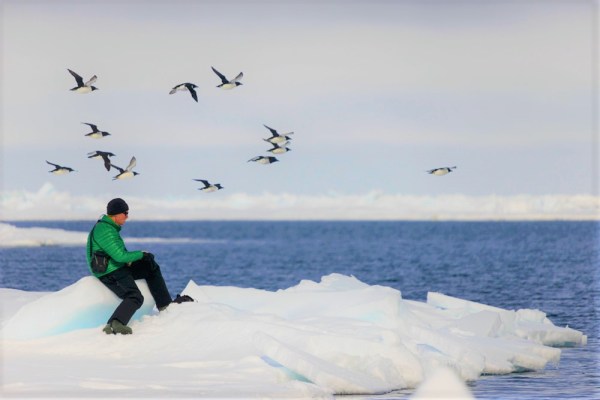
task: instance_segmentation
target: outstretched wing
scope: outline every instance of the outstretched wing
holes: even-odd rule
[[[89,123],[82,122],[82,124],[84,124],[90,126],[93,131],[94,132],[98,132],[98,130],[97,125]]]
[[[111,165],[109,157],[107,153],[102,153],[100,154],[104,162],[105,169],[108,171],[110,171]]]
[[[57,168],[61,168],[61,167],[60,165],[49,162],[46,160],[46,164],[47,162],[48,164],[53,166]]]
[[[188,89],[193,99],[197,102],[198,102],[198,99],[197,94],[194,88],[190,86],[188,86]]]
[[[134,155],[130,161],[129,165],[127,166],[125,170],[131,172],[131,170],[135,167],[136,163],[136,159]]]
[[[121,173],[125,172],[125,170],[120,167],[117,166],[111,163],[110,165],[111,167],[116,169]]]
[[[233,83],[234,83],[238,81],[243,78],[243,72],[241,72],[230,82]]]
[[[93,84],[97,79],[97,77],[95,74],[94,76],[89,79],[91,80],[89,80],[83,85],[88,86],[89,86]]]
[[[178,90],[185,84],[181,83],[183,84],[179,84],[173,87],[169,93],[169,94],[173,94],[177,92],[177,90]]]
[[[279,136],[278,132],[274,129],[267,126],[263,124],[263,126],[269,130],[273,135],[274,136]]]
[[[204,187],[210,187],[210,183],[206,180],[198,179],[193,179],[196,181],[202,182],[204,185]]]
[[[74,77],[76,81],[78,86],[84,86],[83,80],[81,76],[80,76],[72,70],[68,69],[68,70],[73,77]]]
[[[212,70],[219,76],[223,84],[229,83],[228,82],[227,78],[213,67],[211,65]]]

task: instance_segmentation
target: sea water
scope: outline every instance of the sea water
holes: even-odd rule
[[[122,234],[130,250],[146,250],[154,253],[172,294],[179,293],[191,279],[200,285],[235,286],[274,290],[290,287],[305,279],[315,280],[334,272],[354,276],[367,284],[389,286],[401,291],[403,298],[424,301],[428,290],[508,309],[530,308],[543,310],[558,327],[567,325],[588,335],[588,346],[563,350],[560,364],[541,371],[497,376],[484,376],[469,385],[476,398],[552,399],[563,398],[600,398],[600,338],[599,303],[600,296],[599,227],[597,222],[333,222],[196,221],[154,222],[131,220],[123,227]],[[88,274],[84,246],[47,246],[39,247],[0,248],[0,286],[31,291],[54,291],[62,289]],[[44,227],[88,232],[94,221],[41,222],[11,222],[18,227]],[[380,397],[388,399],[407,398],[412,391],[405,390]]]

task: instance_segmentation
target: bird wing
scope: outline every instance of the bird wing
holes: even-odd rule
[[[177,92],[176,91],[180,89],[184,84],[182,83],[183,84],[179,84],[173,87],[172,89],[169,93],[169,94],[173,94]]]
[[[198,102],[198,99],[197,94],[194,88],[190,86],[187,87],[193,99],[197,102]]]
[[[130,161],[129,165],[127,166],[125,170],[127,171],[131,171],[136,165],[136,159],[134,155]]]
[[[102,153],[101,156],[104,162],[104,166],[107,171],[110,171],[111,167],[110,159],[109,158],[107,153]]]
[[[241,72],[230,82],[233,83],[234,83],[238,81],[243,78],[243,72]]]
[[[210,185],[208,181],[207,180],[197,179],[193,179],[194,181],[198,181],[203,183],[206,186],[204,187],[209,187]]]
[[[213,67],[211,65],[212,70],[219,76],[223,84],[225,84],[229,82],[225,76],[218,71]]]
[[[95,75],[93,76],[83,85],[88,86],[89,86],[93,84],[97,79],[97,76]]]
[[[81,76],[80,76],[72,70],[68,69],[68,70],[70,73],[75,79],[79,87],[80,86],[84,86],[83,80]]]
[[[98,132],[98,130],[97,125],[89,123],[82,122],[82,124],[85,124],[91,127],[93,131],[94,132]]]
[[[61,168],[61,167],[60,165],[49,162],[46,160],[46,164],[47,162],[48,164],[53,166],[57,168]]]
[[[274,136],[279,136],[278,132],[274,129],[267,126],[263,124],[263,126],[269,130],[273,135]]]
[[[265,157],[262,156],[257,156],[249,160],[248,161],[248,162],[253,161],[257,161]]]
[[[113,168],[117,169],[120,173],[124,173],[126,171],[120,167],[117,166],[111,163],[110,166]]]

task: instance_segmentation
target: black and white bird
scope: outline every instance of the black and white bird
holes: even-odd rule
[[[186,82],[188,83],[182,83],[173,87],[169,93],[169,94],[173,94],[177,92],[178,91],[183,91],[187,90],[195,101],[198,102],[198,99],[197,94],[195,90],[198,86],[192,83]]]
[[[113,176],[113,180],[119,180],[124,179],[131,178],[139,174],[138,172],[133,171],[133,167],[134,168],[136,164],[136,160],[135,156],[133,157],[132,157],[128,166],[124,169],[117,166],[111,163],[111,167],[117,169],[120,173],[114,177]]]
[[[49,172],[58,175],[62,175],[67,174],[71,172],[74,172],[75,170],[69,167],[62,166],[54,163],[52,163],[46,160],[46,163],[50,165],[54,166],[54,169],[47,172]]]
[[[87,82],[83,83],[83,78],[72,70],[68,69],[69,73],[76,79],[77,86],[70,89],[72,91],[83,94],[92,92],[93,91],[98,90],[98,88],[92,85],[97,79],[96,75],[92,76]]]
[[[213,192],[219,190],[224,189],[221,184],[217,183],[218,184],[212,184],[207,180],[197,179],[193,179],[194,181],[198,181],[204,184],[204,187],[197,189],[206,192]]]
[[[453,169],[456,169],[456,166],[452,166],[454,167],[445,167],[432,169],[427,171],[430,175],[431,174],[438,176],[442,176],[452,172]]]
[[[292,150],[290,148],[286,147],[289,143],[288,141],[285,142],[280,144],[272,143],[272,148],[266,151],[273,153],[271,154],[282,154]]]
[[[102,159],[104,163],[104,167],[105,167],[107,171],[110,171],[111,167],[110,157],[116,156],[112,152],[108,152],[96,150],[96,151],[88,153],[88,158],[93,159]]]
[[[109,133],[104,131],[100,131],[97,126],[98,125],[83,122],[82,124],[88,125],[92,130],[93,131],[84,135],[86,136],[95,139],[99,139],[112,134]]]
[[[256,162],[262,164],[269,164],[280,161],[275,157],[271,156],[257,156],[247,161],[250,162]]]
[[[233,80],[229,80],[222,74],[213,67],[211,66],[212,70],[218,75],[222,82],[221,84],[217,86],[218,88],[225,89],[232,89],[240,85],[242,85],[243,84],[238,81],[243,77],[243,72],[240,72]]]
[[[267,126],[263,124],[264,127],[266,128],[271,132],[272,136],[266,139],[262,139],[273,144],[282,143],[291,140],[290,134],[291,136],[295,132],[289,132],[284,134],[280,134],[274,129]]]

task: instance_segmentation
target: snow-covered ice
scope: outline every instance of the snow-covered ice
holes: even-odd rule
[[[27,228],[23,227],[18,227],[14,225],[0,222],[0,248],[5,247],[27,247],[50,246],[60,245],[63,246],[76,246],[85,245],[89,232],[77,231],[72,231],[53,228],[31,227]],[[222,240],[199,239],[183,238],[163,238],[149,237],[137,238],[127,237],[127,243],[198,243],[209,242],[211,243],[222,242]],[[90,223],[90,229],[94,224]]]
[[[126,336],[106,335],[100,330],[119,302],[118,298],[93,277],[86,277],[57,292],[30,292],[0,287],[0,397],[113,398],[330,398],[336,394],[378,394],[404,388],[416,388],[414,398],[450,397],[467,399],[471,394],[464,382],[477,379],[483,374],[507,374],[512,372],[544,369],[547,363],[559,363],[561,346],[586,345],[587,338],[583,333],[569,328],[556,326],[539,310],[508,310],[431,292],[424,302],[403,299],[400,291],[393,288],[366,284],[351,276],[331,274],[317,282],[305,280],[290,288],[274,291],[222,286],[202,286],[190,280],[183,292],[197,300],[192,303],[174,304],[161,314],[157,311],[145,281],[137,281],[146,300],[130,324],[135,334]],[[19,228],[0,222],[0,241],[3,246],[84,245],[86,233],[42,228]]]
[[[390,392],[396,389],[420,387],[414,397],[428,397],[428,390],[445,390],[446,394],[462,397],[470,392],[463,382],[476,379],[482,374],[505,374],[517,371],[542,369],[549,363],[559,363],[560,349],[551,346],[586,344],[586,336],[578,331],[553,325],[542,311],[534,310],[506,310],[430,292],[426,302],[403,300],[400,291],[388,287],[368,285],[351,276],[333,274],[322,277],[321,282],[303,281],[295,286],[274,292],[250,288],[203,286],[190,281],[183,292],[193,297],[196,302],[171,305],[166,311],[158,313],[144,280],[138,282],[146,300],[130,324],[135,334],[127,336],[107,336],[100,330],[120,300],[94,278],[86,277],[57,292],[34,293],[0,288],[2,308],[2,396],[7,397],[34,396],[80,396],[141,397],[329,398],[335,394],[370,394]]]

